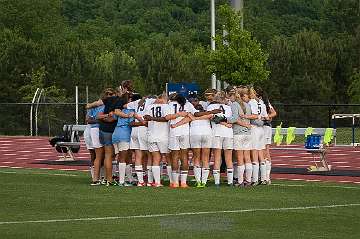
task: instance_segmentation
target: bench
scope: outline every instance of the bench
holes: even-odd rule
[[[327,151],[327,147],[321,147],[317,149],[310,149],[303,147],[304,148],[299,147],[295,147],[291,145],[285,146],[287,145],[281,145],[273,147],[269,148],[272,150],[276,150],[303,151],[311,153],[313,156],[313,160],[315,164],[315,166],[311,166],[309,167],[309,171],[330,171],[332,166],[328,164],[326,156]],[[317,134],[323,137],[325,134],[326,128],[314,128],[312,134]],[[293,131],[295,135],[301,135],[305,136],[306,128],[297,128]],[[288,128],[282,128],[280,132],[281,135],[287,135],[287,132]],[[335,138],[336,134],[336,129],[333,129],[333,135]],[[320,160],[318,162],[316,159],[316,155],[319,155]],[[275,133],[275,128],[273,128],[272,130],[273,136]],[[321,163],[321,166],[318,165],[318,163]]]
[[[79,148],[81,144],[76,138],[78,137],[79,133],[85,131],[86,127],[86,125],[64,125],[63,128],[64,131],[69,133],[71,135],[70,138],[70,142],[60,141],[55,143],[55,147],[65,148],[65,150],[60,150],[62,151],[62,155],[59,160],[61,161],[68,160],[76,160],[73,150],[74,151],[75,148]]]

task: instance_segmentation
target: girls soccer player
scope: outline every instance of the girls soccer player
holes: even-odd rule
[[[232,161],[233,139],[233,133],[232,124],[226,122],[214,123],[212,120],[213,138],[212,143],[212,147],[214,155],[214,165],[213,174],[216,186],[220,186],[220,175],[221,155],[221,151],[224,150],[225,160],[227,168],[227,177],[228,185],[231,186],[233,185],[233,165]],[[216,116],[221,117],[225,117],[225,120],[233,115],[230,106],[226,105],[225,102],[226,101],[225,96],[223,92],[216,94],[213,102],[207,107],[207,112],[215,109],[219,109],[223,112],[216,114]]]
[[[169,128],[168,121],[165,117],[169,114],[170,111],[167,102],[167,97],[165,93],[161,94],[163,95],[159,95],[155,102],[145,108],[145,116],[143,117],[148,123],[148,130],[149,150],[152,155],[152,171],[155,183],[152,185],[155,187],[159,187],[163,186],[160,180],[160,162],[163,154],[164,157],[169,151],[168,148],[168,144]]]
[[[264,125],[265,145],[264,155],[266,166],[266,175],[265,179],[264,184],[271,184],[270,174],[271,172],[271,162],[270,149],[272,134],[272,126],[271,122],[274,117],[276,117],[277,114],[275,110],[271,104],[267,95],[264,91],[259,88],[257,88],[257,92],[259,96],[263,101],[266,107],[267,114],[269,119],[264,121]]]
[[[250,121],[239,117],[242,115],[247,115],[251,114],[251,110],[248,104],[239,97],[245,97],[245,94],[240,95],[233,89],[228,92],[228,97],[231,101],[230,108],[231,106],[232,116],[228,120],[228,122],[233,124],[234,144],[235,155],[237,162],[237,168],[238,182],[239,186],[246,186],[250,184],[252,171],[250,155],[250,150],[252,149],[251,128]],[[244,183],[244,172],[246,171],[246,179]]]
[[[89,128],[88,129],[88,134],[91,146],[93,148],[94,154],[95,155],[91,157],[94,157],[93,166],[93,183],[90,185],[100,185],[100,183],[99,179],[100,179],[99,175],[101,163],[103,159],[103,153],[101,148],[103,147],[99,140],[99,125],[98,121],[96,117],[98,113],[103,112],[104,108],[104,106],[99,106],[94,108],[88,109],[87,120]],[[85,131],[84,134],[85,136]]]
[[[253,125],[251,132],[252,132],[253,148],[251,152],[252,168],[253,166],[252,175],[252,185],[258,185],[259,175],[259,161],[260,163],[261,184],[265,180],[266,174],[266,166],[263,151],[265,148],[265,143],[264,132],[263,128],[264,120],[267,119],[267,114],[266,110],[265,105],[261,99],[259,99],[254,88],[252,86],[249,90],[250,101],[248,103],[251,109],[251,115],[243,115],[243,119],[251,119],[250,123]]]
[[[145,110],[150,105],[154,103],[155,99],[143,98],[144,99],[137,100],[129,103],[127,106],[128,109],[134,109],[136,113],[142,119],[137,119],[131,123],[132,128],[130,145],[130,149],[135,150],[135,169],[138,180],[137,186],[141,187],[145,186],[143,174],[143,159],[146,155],[148,151],[148,131],[147,122],[142,118],[145,114]],[[149,162],[148,168],[148,181],[152,182],[151,167],[151,162]]]
[[[125,183],[125,179],[126,161],[129,154],[128,152],[130,145],[131,128],[130,124],[134,121],[134,117],[131,117],[135,111],[131,109],[123,109],[121,112],[128,115],[128,117],[122,117],[118,115],[118,111],[115,111],[114,118],[117,119],[117,124],[115,129],[112,135],[112,141],[117,159],[119,167],[119,186],[133,186],[130,184]]]
[[[193,115],[196,111],[192,104],[187,101],[185,97],[179,94],[175,94],[169,103],[169,107],[170,113],[166,117],[170,124],[169,143],[169,148],[171,152],[172,171],[173,181],[170,186],[175,188],[179,186],[179,172],[178,174],[179,166],[179,158],[181,162],[180,187],[184,188],[188,187],[187,183],[188,167],[188,149],[190,148],[189,127],[189,123],[191,120],[188,116],[189,113]],[[177,127],[172,126],[181,121],[182,121],[183,117],[187,117],[188,121],[184,124]]]

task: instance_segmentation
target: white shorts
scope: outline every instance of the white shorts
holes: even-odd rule
[[[170,136],[169,139],[169,143],[168,147],[171,151],[172,150],[189,149],[190,147],[190,142],[189,135],[186,135],[182,136]]]
[[[192,135],[190,138],[190,142],[191,148],[211,148],[212,146],[212,140],[213,136],[211,135]]]
[[[91,135],[92,145],[94,149],[103,147],[104,146],[100,143],[99,134],[99,128],[97,127],[93,127],[95,128],[91,128],[90,133]]]
[[[252,138],[251,134],[244,134],[240,135],[234,135],[234,150],[251,150],[253,148],[252,143]]]
[[[264,133],[265,143],[266,145],[270,145],[272,142],[272,128],[269,126],[264,126],[263,129],[264,129]]]
[[[88,150],[93,149],[94,149],[91,136],[91,126],[89,125],[87,125],[84,132],[84,139],[86,146],[86,147]]]
[[[120,153],[118,152],[129,150],[130,146],[130,143],[128,142],[123,141],[113,144],[115,153],[116,154]]]
[[[251,128],[252,145],[254,150],[261,150],[265,149],[265,142],[264,131],[262,126],[255,126]]]
[[[169,153],[168,142],[169,141],[164,141],[160,142],[150,142],[149,145],[149,152],[158,152],[163,153],[161,154]]]
[[[148,136],[147,132],[147,128],[139,128],[137,129],[132,131],[130,143],[130,149],[140,150],[147,151],[149,147]]]
[[[227,149],[232,150],[233,148],[233,138],[226,137],[215,136],[212,140],[212,148],[217,149]]]

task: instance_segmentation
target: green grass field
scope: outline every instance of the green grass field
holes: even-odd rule
[[[92,187],[88,185],[88,174],[80,172],[63,172],[59,171],[0,169],[1,186],[0,193],[0,238],[360,238],[360,186],[348,184],[310,183],[300,182],[274,181],[273,185],[244,189],[223,187],[219,189],[212,187],[201,189],[191,188],[187,189],[149,188]]]

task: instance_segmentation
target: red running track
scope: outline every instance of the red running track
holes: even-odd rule
[[[54,148],[49,143],[47,137],[0,137],[0,168],[28,168],[55,169],[67,171],[71,171],[78,170],[87,171],[89,167],[85,166],[52,165],[41,163],[43,161],[55,160],[59,159],[60,154],[56,152]],[[328,149],[327,157],[330,165],[332,165],[332,169],[343,170],[353,170],[360,171],[360,148],[354,147],[332,147]],[[274,150],[272,153],[272,167],[295,168],[306,168],[314,164],[312,154],[306,152],[298,151]],[[301,180],[312,181],[323,181],[334,182],[355,183],[360,184],[360,177],[342,176],[303,175],[297,174],[272,174],[273,179]],[[83,144],[79,153],[75,154],[78,160],[89,160],[89,154]]]

